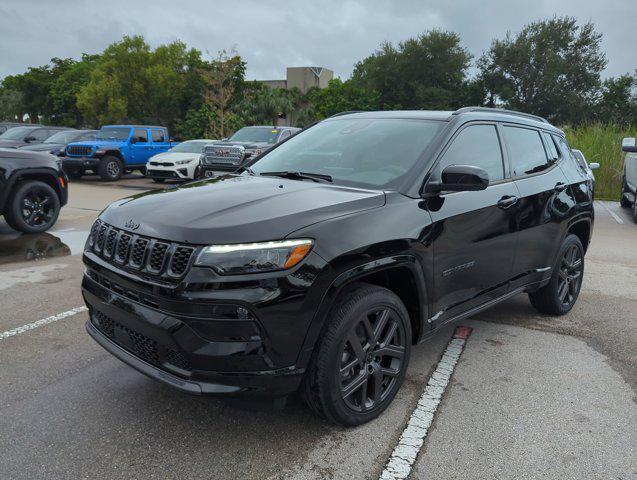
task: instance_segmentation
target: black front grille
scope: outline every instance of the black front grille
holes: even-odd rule
[[[147,172],[147,176],[154,178],[179,178],[177,174],[173,171],[152,170],[148,170]]]
[[[88,145],[70,145],[66,147],[66,152],[68,156],[91,156],[93,152],[93,147]]]
[[[129,351],[147,362],[157,366],[162,366],[162,364],[169,364],[182,370],[190,372],[191,368],[189,361],[183,353],[173,348],[163,346],[153,339],[139,332],[121,324],[98,310],[92,311],[93,319],[93,324],[105,335],[123,348]]]
[[[139,271],[149,276],[160,277],[175,281],[184,275],[194,258],[197,248],[192,246],[156,240],[124,231],[111,226],[98,219],[91,229],[87,248],[104,259],[125,269]]]

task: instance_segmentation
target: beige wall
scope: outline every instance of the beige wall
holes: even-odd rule
[[[334,71],[320,67],[287,67],[287,88],[290,89],[295,87],[299,89],[302,93],[306,93],[310,88],[314,87],[325,88],[330,80],[334,78]]]

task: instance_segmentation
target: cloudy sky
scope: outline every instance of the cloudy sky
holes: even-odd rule
[[[79,57],[83,52],[96,53],[125,34],[142,34],[153,47],[179,38],[195,48],[214,53],[221,49],[235,47],[248,63],[248,78],[267,79],[285,78],[285,67],[311,65],[332,68],[342,79],[349,76],[355,62],[370,54],[384,41],[397,42],[432,28],[451,30],[460,33],[464,46],[477,57],[487,48],[494,37],[502,37],[508,29],[516,33],[525,23],[555,15],[572,15],[582,22],[592,20],[603,35],[603,48],[609,58],[605,77],[634,71],[637,67],[637,0],[494,0],[490,1],[470,0],[294,0],[232,0],[228,1],[160,0],[0,0],[0,77],[24,71],[27,67],[45,64],[52,57]]]

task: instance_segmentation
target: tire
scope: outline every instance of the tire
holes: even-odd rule
[[[620,206],[624,208],[629,208],[632,206],[630,202],[624,197],[624,193],[629,191],[626,180],[625,176],[623,176],[622,179],[622,188],[620,196]],[[635,196],[636,196],[637,199],[637,193]]]
[[[107,155],[101,159],[98,167],[97,172],[101,179],[105,181],[116,181],[120,179],[123,171],[123,167],[122,163],[120,159],[116,157],[111,155]]]
[[[18,184],[10,195],[6,211],[4,212],[5,220],[10,227],[18,231],[29,234],[44,232],[53,226],[57,220],[60,210],[60,201],[58,196],[54,189],[44,182],[32,180],[28,180]]]
[[[407,311],[400,298],[387,289],[373,285],[359,284],[339,298],[330,313],[314,351],[301,387],[301,393],[307,404],[314,412],[333,423],[345,426],[357,426],[378,417],[390,404],[403,382],[408,364],[411,346],[411,325]]]
[[[81,177],[86,173],[82,170],[72,170],[67,173],[69,179],[76,180],[81,179]]]
[[[541,313],[552,315],[563,315],[569,312],[576,302],[580,292],[584,273],[584,249],[577,235],[569,234],[563,242],[558,255],[556,264],[553,269],[553,273],[548,284],[535,292],[529,293],[531,304]]]
[[[158,183],[164,183],[165,181],[165,179],[163,178],[152,178],[153,182]]]
[[[637,195],[635,195],[635,200],[633,204],[632,214],[634,223],[637,223]]]

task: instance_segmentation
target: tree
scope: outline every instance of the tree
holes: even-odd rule
[[[345,81],[335,78],[329,82],[327,87],[323,89],[314,88],[308,92],[307,97],[317,119],[322,119],[343,111],[361,110],[365,111],[378,109],[380,102],[380,96],[379,92],[359,86],[350,80]]]
[[[48,66],[32,67],[22,74],[5,77],[2,84],[4,88],[21,93],[21,110],[28,115],[30,123],[37,123],[45,113],[48,96],[52,79],[51,72]]]
[[[245,122],[251,124],[266,124],[276,126],[280,118],[290,116],[299,105],[302,97],[298,89],[290,90],[279,88],[271,88],[261,84],[261,88],[254,88],[246,94],[242,102],[239,103],[236,110],[240,112],[243,117]]]
[[[21,92],[7,88],[0,87],[0,120],[7,121],[17,121],[21,122],[24,112],[22,109],[23,100],[23,96]]]
[[[584,119],[600,88],[600,75],[606,64],[605,56],[600,49],[602,35],[596,32],[592,22],[579,26],[573,17],[555,17],[551,19],[528,24],[516,36],[508,32],[503,40],[494,40],[490,48],[479,61],[480,76],[484,81],[488,92],[496,102],[500,102],[506,107],[539,115],[550,119],[555,122],[577,122]]]
[[[456,33],[433,30],[426,33],[399,43],[397,47],[389,43],[382,44],[380,50],[356,64],[351,80],[355,86],[379,93],[380,109],[428,109],[453,108],[458,106],[471,58],[467,50],[460,45],[460,38]]]
[[[603,122],[624,125],[637,124],[637,71],[634,76],[624,75],[614,78],[610,78],[604,81],[602,88],[601,98],[595,108],[596,118]]]
[[[225,50],[221,50],[216,57],[205,67],[200,70],[204,84],[203,101],[210,111],[214,112],[214,116],[208,131],[212,138],[222,138],[226,136],[227,112],[231,105],[238,84],[242,83],[245,73],[245,63],[234,50],[230,52],[230,57]]]

